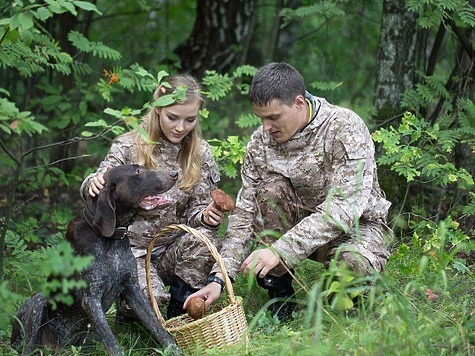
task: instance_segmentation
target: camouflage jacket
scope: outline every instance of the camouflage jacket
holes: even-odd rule
[[[378,183],[373,142],[367,127],[361,118],[350,110],[330,104],[325,99],[306,94],[313,108],[313,115],[310,123],[285,143],[278,144],[261,127],[254,132],[248,144],[241,172],[242,186],[237,198],[236,209],[229,219],[229,224],[221,251],[225,266],[230,276],[234,278],[243,260],[248,256],[252,242],[255,237],[253,230],[253,218],[256,210],[255,201],[257,187],[268,179],[270,174],[279,174],[289,178],[305,209],[313,212],[304,218],[272,245],[284,258],[290,267],[309,256],[318,248],[354,226],[358,219],[372,221],[385,221],[390,204],[384,197]],[[220,271],[214,266],[213,272]]]
[[[129,227],[129,235],[133,253],[137,257],[145,254],[149,243],[159,229],[173,223],[185,224],[197,228],[206,228],[201,221],[203,211],[211,201],[210,192],[217,187],[220,178],[217,166],[208,143],[202,139],[201,151],[202,155],[202,170],[200,179],[193,188],[185,192],[175,186],[163,195],[174,203],[163,209],[156,209],[151,211],[139,213],[134,222]],[[97,173],[104,173],[108,166],[116,166],[122,164],[137,163],[136,149],[134,139],[131,133],[126,133],[115,140],[105,158],[100,164],[96,172],[88,176],[83,182],[80,189],[83,199],[87,193],[89,182]],[[178,154],[182,145],[172,143],[163,138],[157,145],[154,152],[157,156],[158,169],[174,170],[178,172],[180,177],[182,173],[178,160]],[[156,246],[164,245],[173,240],[174,236],[165,236],[157,241]]]

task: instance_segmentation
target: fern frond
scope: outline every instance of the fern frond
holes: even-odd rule
[[[244,66],[239,66],[233,73],[233,78],[239,78],[243,76],[248,76],[253,77],[257,71],[257,68],[253,66],[249,65],[242,65]]]
[[[236,124],[241,128],[250,128],[259,126],[261,122],[260,118],[254,114],[249,113],[249,114],[240,115],[238,119],[236,120]]]
[[[231,90],[233,83],[232,79],[226,74],[219,74],[215,71],[206,71],[205,77],[202,80],[203,85],[209,90],[203,93],[211,100],[216,101],[220,98],[223,97]]]
[[[475,193],[473,192],[469,192],[469,202],[463,207],[462,212],[467,215],[475,215]]]
[[[475,9],[470,3],[466,1],[461,1],[463,2],[458,2],[460,6],[459,6],[454,10],[453,14],[455,22],[459,27],[466,28],[475,27]]]
[[[151,92],[156,88],[158,83],[156,81],[153,77],[143,76],[137,75],[137,67],[133,64],[130,69],[125,69],[121,70],[119,67],[113,70],[118,73],[120,80],[120,85],[124,88],[132,92],[136,91]]]
[[[75,61],[74,60],[71,67],[73,74],[81,76],[88,75],[92,74],[92,70],[90,66],[86,63]]]
[[[286,8],[280,11],[280,15],[283,20],[283,26],[285,26],[292,21],[300,19],[311,16],[318,16],[328,18],[334,18],[340,16],[344,16],[345,12],[340,8],[339,9],[338,4],[333,1],[319,1],[318,3],[307,6],[301,6],[296,9],[292,9]]]
[[[23,44],[17,43],[9,44],[2,45],[2,49],[0,52],[0,67],[5,68],[13,68],[17,70],[20,74],[22,76],[28,77],[36,73],[43,73],[45,70],[43,61],[28,47]]]
[[[84,36],[79,32],[75,31],[71,31],[68,35],[69,41],[78,49],[83,52],[87,53],[91,53],[95,56],[106,59],[117,60],[121,60],[121,53],[107,46],[100,42],[96,42],[90,41]]]
[[[331,91],[335,90],[339,87],[343,85],[343,82],[314,82],[310,84],[312,88],[322,91]]]

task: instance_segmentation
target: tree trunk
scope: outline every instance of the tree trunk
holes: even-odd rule
[[[404,0],[384,0],[379,47],[374,104],[377,113],[374,118],[379,121],[401,114],[401,108],[400,106],[401,96],[405,90],[413,87],[414,81],[414,76],[416,52],[417,20],[417,14],[408,11]]]
[[[255,8],[256,0],[223,0],[219,1],[209,0],[198,0],[196,20],[191,34],[187,41],[175,49],[181,60],[182,71],[187,71],[199,78],[203,76],[206,70],[215,70],[219,73],[226,73],[240,62],[248,34],[249,35],[252,16]]]

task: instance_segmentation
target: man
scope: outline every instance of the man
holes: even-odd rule
[[[262,126],[254,132],[247,147],[242,169],[242,187],[238,195],[235,212],[229,217],[229,223],[221,253],[230,278],[234,279],[238,271],[255,274],[259,285],[267,289],[270,298],[291,298],[294,293],[290,272],[296,263],[308,257],[327,264],[334,257],[357,273],[367,275],[383,270],[389,257],[388,244],[393,232],[386,226],[386,218],[390,203],[384,198],[378,183],[373,143],[368,129],[360,117],[350,110],[330,104],[324,99],[313,96],[305,90],[304,79],[296,69],[285,63],[271,63],[260,68],[254,77],[249,90],[249,97],[254,113],[262,119]],[[204,296],[207,308],[220,296],[221,273],[215,265],[206,287],[191,296]],[[275,302],[270,308],[282,320],[290,316],[295,307],[295,302]],[[252,243],[257,237],[261,247],[250,253]],[[270,230],[283,234],[279,239]]]

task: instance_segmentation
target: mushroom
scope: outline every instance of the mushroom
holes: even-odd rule
[[[224,212],[231,212],[235,210],[235,204],[233,198],[220,189],[216,189],[211,192],[211,196],[214,202],[218,209]]]
[[[205,313],[205,300],[201,297],[192,297],[188,302],[187,307],[186,309],[188,314],[193,320],[197,320],[203,317]]]

